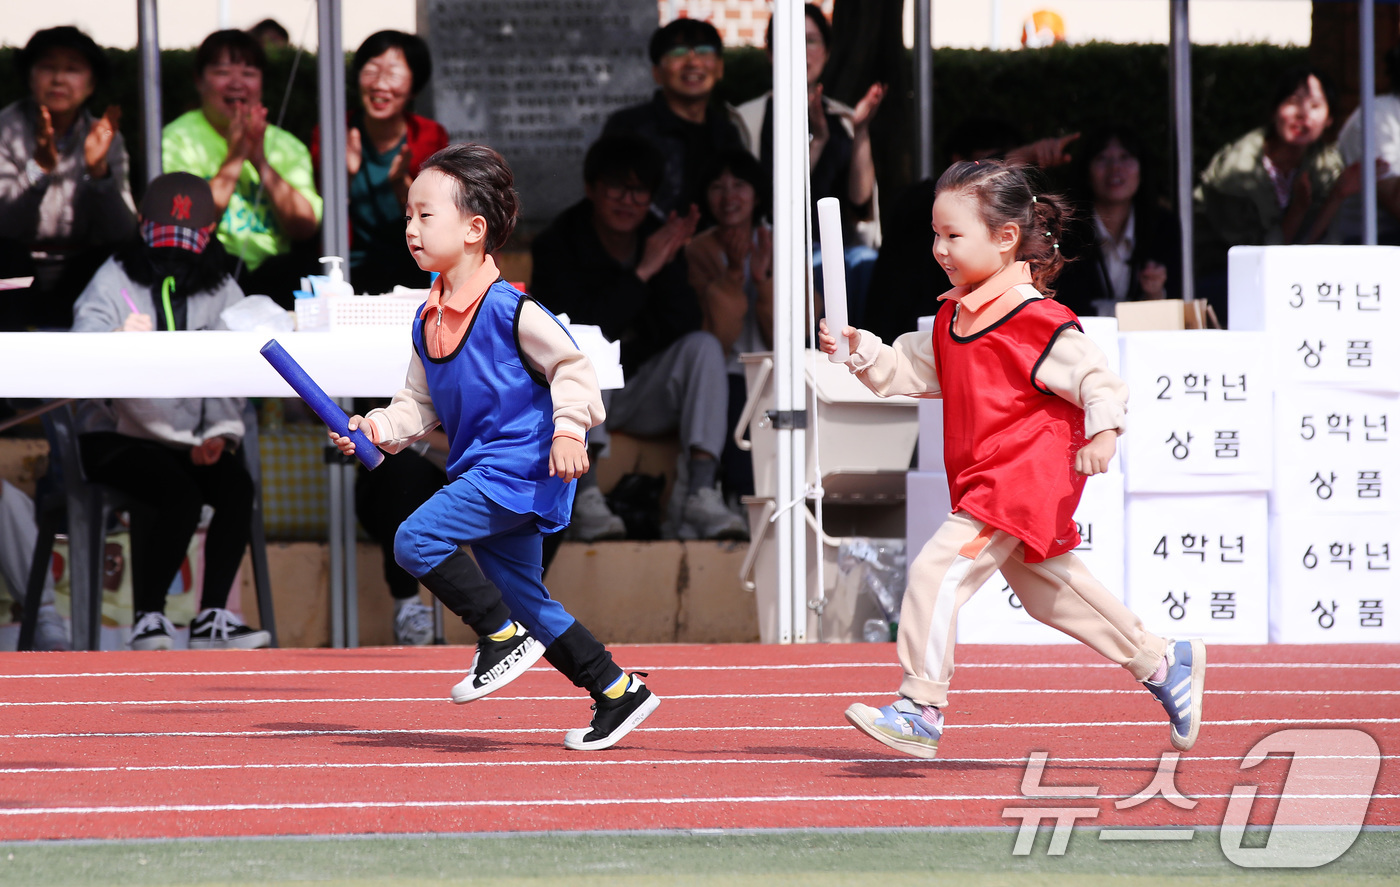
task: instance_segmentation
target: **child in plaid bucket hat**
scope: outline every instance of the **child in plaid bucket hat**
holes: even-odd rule
[[[144,242],[154,248],[176,247],[203,254],[221,215],[214,202],[211,189],[207,181],[188,172],[176,172],[160,176],[151,182],[140,206],[140,228]]]
[[[249,536],[254,484],[237,451],[245,433],[242,398],[89,399],[78,406],[81,457],[88,478],[120,490],[130,498],[133,619],[129,644],[136,650],[172,649],[176,630],[165,614],[166,594],[181,567],[206,503],[215,510],[206,534],[200,610],[190,626],[189,645],[192,649],[256,648],[270,645],[270,633],[250,627],[227,608],[228,597]],[[101,267],[75,304],[73,332],[159,332],[227,329],[221,313],[245,296],[228,272],[227,255],[213,234],[220,217],[207,180],[179,171],[152,180],[141,202],[139,232]]]

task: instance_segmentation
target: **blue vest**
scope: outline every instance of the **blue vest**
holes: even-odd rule
[[[540,532],[552,533],[564,528],[570,520],[573,487],[549,475],[549,457],[554,430],[552,397],[547,380],[530,365],[520,352],[518,331],[519,313],[528,298],[500,279],[486,291],[462,341],[454,353],[439,359],[428,356],[421,316],[413,322],[413,343],[425,369],[430,397],[450,444],[447,472],[450,479],[464,478],[497,504],[520,514],[535,513]]]

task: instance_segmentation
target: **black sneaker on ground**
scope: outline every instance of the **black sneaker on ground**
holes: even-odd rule
[[[592,708],[595,712],[590,728],[570,730],[565,736],[565,747],[574,750],[597,750],[609,748],[642,723],[659,705],[660,700],[646,686],[638,675],[645,676],[646,672],[628,674],[629,685],[621,697],[614,699],[604,697],[597,700]]]
[[[189,649],[256,649],[270,647],[271,635],[268,631],[251,628],[229,610],[221,608],[209,608],[201,611],[190,625]]]
[[[133,650],[141,651],[173,649],[173,626],[163,613],[155,611],[136,613],[131,632],[130,645]]]
[[[452,688],[451,695],[453,703],[462,704],[473,701],[499,689],[523,674],[543,656],[546,648],[517,622],[515,635],[505,641],[493,641],[487,636],[480,636],[470,671],[463,680]]]

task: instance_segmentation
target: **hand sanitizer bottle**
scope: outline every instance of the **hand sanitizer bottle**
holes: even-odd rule
[[[325,256],[318,259],[322,264],[329,266],[327,270],[328,283],[323,285],[319,294],[328,296],[347,295],[354,295],[354,289],[350,282],[345,280],[342,269],[343,258],[338,256]]]

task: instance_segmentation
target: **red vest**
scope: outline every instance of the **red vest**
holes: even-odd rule
[[[941,305],[934,324],[933,349],[944,402],[944,456],[952,507],[1024,541],[1026,562],[1038,562],[1073,550],[1081,542],[1073,518],[1086,479],[1075,471],[1075,454],[1085,443],[1083,409],[1040,386],[1033,379],[1060,333],[1069,328],[1082,329],[1074,312],[1047,297],[1027,300],[990,328],[965,338],[952,332],[956,303]]]

